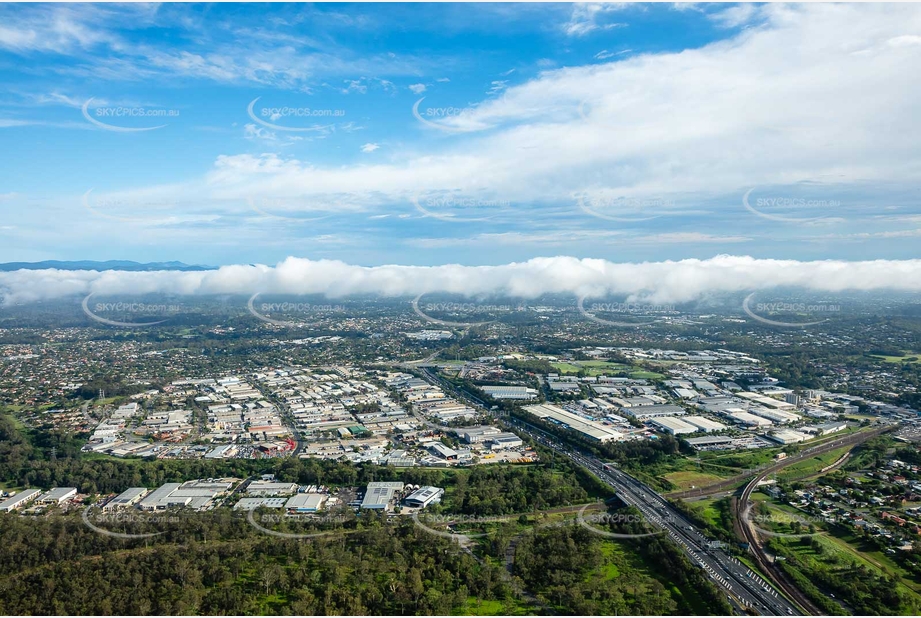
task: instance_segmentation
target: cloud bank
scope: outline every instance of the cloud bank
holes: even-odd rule
[[[367,267],[330,260],[313,260],[291,257],[275,265],[228,265],[215,270],[196,272],[161,271],[147,272],[105,271],[23,270],[0,273],[0,295],[3,307],[93,293],[102,296],[132,296],[155,293],[193,296],[215,294],[321,294],[333,299],[356,294],[398,297],[442,292],[474,297],[502,296],[529,299],[550,293],[570,293],[578,297],[627,296],[630,302],[679,303],[697,300],[711,293],[751,292],[779,287],[797,287],[826,292],[882,290],[921,292],[921,260],[825,261],[768,260],[743,256],[722,255],[710,259],[633,263],[616,263],[600,259],[580,259],[566,256],[546,257],[494,266],[465,266],[454,264],[435,266],[390,265]]]

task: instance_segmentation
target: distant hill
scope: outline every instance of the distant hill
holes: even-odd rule
[[[49,269],[70,270],[89,270],[104,271],[108,270],[131,271],[156,271],[160,270],[183,271],[199,271],[212,270],[211,266],[189,265],[177,261],[145,263],[123,260],[95,261],[86,260],[78,261],[65,261],[49,260],[38,262],[18,262],[0,263],[0,271],[13,271],[22,269],[33,270]]]

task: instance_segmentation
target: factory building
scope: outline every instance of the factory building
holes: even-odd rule
[[[415,491],[405,498],[404,502],[407,506],[415,508],[424,508],[434,503],[439,502],[444,493],[444,489],[430,486],[424,486]]]
[[[289,513],[313,513],[319,511],[324,505],[327,499],[326,495],[314,493],[299,493],[288,499],[284,506]]]
[[[701,416],[684,416],[681,420],[694,426],[699,431],[710,433],[711,432],[717,432],[725,430],[726,426],[721,423],[711,420]]]
[[[537,398],[538,393],[535,389],[519,386],[481,386],[480,389],[485,393],[494,399],[515,400],[529,400]]]
[[[494,436],[489,437],[486,442],[489,444],[492,449],[513,449],[523,446],[523,440],[516,434],[509,432],[505,432]]]
[[[279,509],[285,507],[286,503],[286,498],[270,497],[255,497],[253,498],[241,498],[234,506],[234,510],[245,510],[247,511],[254,510],[260,507]]]
[[[728,414],[728,417],[736,423],[748,427],[767,427],[773,424],[770,420],[745,412],[733,412]]]
[[[456,460],[458,457],[458,452],[446,446],[440,442],[435,442],[427,446],[427,450],[436,456],[449,461]]]
[[[598,422],[587,419],[550,404],[535,404],[523,409],[543,420],[560,425],[577,432],[588,439],[599,442],[615,441],[624,438],[622,434]]]
[[[777,424],[785,424],[802,420],[802,417],[797,414],[780,410],[773,410],[754,406],[748,410],[751,413],[771,421]]]
[[[787,445],[802,442],[808,439],[808,436],[802,433],[790,430],[780,430],[767,435],[768,438],[773,441],[783,445]]]
[[[848,427],[846,422],[828,422],[816,426],[816,429],[819,431],[819,435],[826,435],[844,430]]]
[[[111,511],[132,506],[138,503],[148,492],[147,488],[141,487],[136,487],[126,490],[111,500],[101,508],[104,511]]]
[[[686,410],[679,406],[668,404],[650,405],[633,406],[625,410],[626,413],[641,421],[652,418],[658,418],[670,416],[680,416],[686,414]]]
[[[0,511],[5,512],[10,512],[22,507],[34,499],[42,493],[42,491],[38,489],[30,489],[21,492],[0,503]]]
[[[47,492],[37,499],[37,503],[44,504],[59,504],[76,496],[78,492],[76,488],[69,487],[67,488],[54,488]]]
[[[650,419],[649,423],[664,432],[673,435],[696,433],[698,430],[695,426],[685,422],[681,419],[668,417]]]
[[[147,511],[162,510],[166,509],[169,505],[168,499],[171,493],[179,489],[182,483],[167,483],[149,493],[145,498],[140,501],[139,506],[141,509]]]
[[[500,429],[490,426],[475,426],[473,427],[469,427],[458,430],[459,437],[469,444],[479,443],[483,441],[487,438],[502,433]]]
[[[293,483],[286,483],[271,481],[252,481],[248,486],[246,490],[247,494],[255,496],[274,496],[295,493],[297,490],[297,484]]]
[[[371,482],[367,486],[365,495],[361,503],[360,508],[364,509],[383,510],[391,510],[393,499],[395,494],[402,491],[404,487],[403,482]]]

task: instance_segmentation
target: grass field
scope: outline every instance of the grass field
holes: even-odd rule
[[[840,458],[852,448],[846,446],[790,465],[776,474],[777,478],[781,480],[795,479],[799,479],[819,474],[820,470],[832,464]]]
[[[555,362],[551,364],[556,371],[562,374],[576,374],[583,372],[589,376],[612,375],[620,375],[638,379],[660,379],[666,377],[661,374],[614,362],[594,360],[589,361]]]
[[[921,353],[907,351],[903,351],[903,356],[871,355],[872,358],[891,363],[902,364],[906,362],[913,363],[921,363]]]
[[[693,471],[679,471],[661,475],[664,479],[676,487],[676,490],[684,490],[703,486],[717,482],[723,478],[717,475]]]

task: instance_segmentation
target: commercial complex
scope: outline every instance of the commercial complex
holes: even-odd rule
[[[404,499],[404,503],[408,506],[415,508],[424,508],[439,501],[444,493],[444,489],[430,486],[422,486]]]
[[[371,482],[367,486],[365,495],[361,503],[360,508],[364,509],[381,510],[391,510],[395,494],[402,491],[404,487],[403,482]]]
[[[547,404],[538,404],[524,407],[525,410],[543,420],[561,425],[579,433],[591,440],[599,442],[617,441],[623,438],[623,434],[601,423],[584,418],[553,405]]]
[[[6,512],[10,512],[22,507],[34,499],[43,492],[38,489],[28,489],[30,490],[25,490],[9,498],[0,504],[0,511]]]

